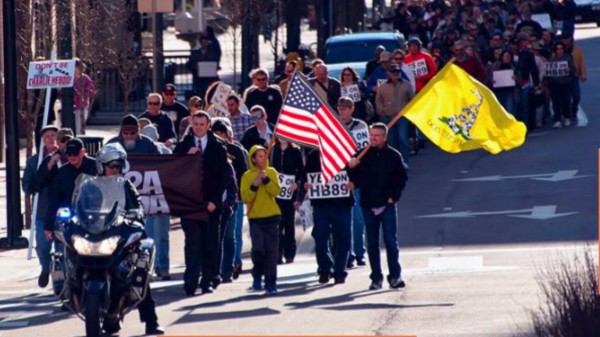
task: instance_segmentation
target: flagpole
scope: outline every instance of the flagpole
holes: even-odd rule
[[[439,76],[443,73],[445,69],[449,68],[450,65],[454,63],[456,59],[453,56],[436,75],[429,81],[411,101],[417,101],[420,96],[424,93],[430,84],[430,83],[434,83],[434,79]],[[396,124],[405,113],[408,107],[413,105],[409,102],[387,125],[388,130]],[[356,158],[357,160],[361,160],[368,152],[371,147],[367,146],[362,150]]]

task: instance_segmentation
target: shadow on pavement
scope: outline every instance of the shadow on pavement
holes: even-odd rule
[[[312,300],[304,302],[292,302],[284,304],[295,309],[304,309],[319,306],[339,304],[353,301],[358,298],[377,295],[382,293],[393,292],[391,291],[377,291],[379,292],[364,290],[366,291],[360,291],[352,292],[330,297],[325,297]]]
[[[392,309],[407,309],[411,308],[432,307],[451,307],[455,305],[454,303],[442,303],[420,304],[409,305],[407,304],[400,304],[378,303],[366,303],[364,304],[359,304],[336,306],[327,307],[323,307],[320,309],[330,310],[349,311],[362,310],[366,310],[383,309],[387,310]]]
[[[73,316],[72,314],[61,310],[61,306],[54,296],[50,295],[28,294],[29,295],[20,296],[9,299],[0,300],[0,331],[7,331],[27,328],[49,324]],[[80,327],[84,328],[83,323]]]
[[[265,307],[260,308],[249,310],[232,311],[211,313],[199,314],[192,314],[183,316],[182,318],[172,323],[172,325],[193,323],[224,320],[233,319],[240,319],[252,317],[275,315],[279,315],[281,313],[279,311]]]

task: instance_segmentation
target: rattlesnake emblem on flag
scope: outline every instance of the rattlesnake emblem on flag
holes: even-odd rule
[[[476,120],[479,113],[479,110],[483,102],[483,96],[478,89],[474,88],[471,92],[477,97],[478,101],[476,104],[470,104],[467,106],[462,108],[460,114],[447,117],[443,117],[438,119],[448,125],[454,133],[454,134],[462,136],[466,140],[471,140],[472,138],[470,134],[470,131],[474,124]]]

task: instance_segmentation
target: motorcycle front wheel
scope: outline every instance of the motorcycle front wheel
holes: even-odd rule
[[[85,307],[85,313],[86,337],[100,337],[101,333],[100,321],[101,293],[88,293],[87,295]]]

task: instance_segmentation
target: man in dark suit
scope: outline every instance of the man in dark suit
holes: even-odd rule
[[[341,83],[336,79],[328,76],[328,67],[324,64],[320,64],[315,67],[313,71],[315,78],[308,80],[315,90],[315,91],[323,101],[327,102],[332,108],[337,109],[336,106],[341,94]]]
[[[198,280],[201,267],[202,271],[202,277],[200,281],[200,287],[203,294],[212,293],[213,289],[220,283],[219,272],[219,222],[221,211],[222,199],[226,184],[227,176],[227,154],[225,144],[210,131],[211,119],[205,111],[200,111],[192,116],[192,132],[185,136],[175,149],[174,153],[203,156],[203,197],[206,202],[209,215],[208,221],[199,221],[191,219],[182,218],[181,222],[185,237],[185,257],[186,269],[184,273],[184,290],[188,296],[193,296],[198,286]]]

